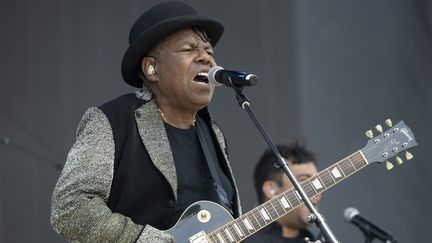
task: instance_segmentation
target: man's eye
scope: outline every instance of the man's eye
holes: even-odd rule
[[[209,51],[207,51],[207,54],[211,56],[213,56],[213,52]]]

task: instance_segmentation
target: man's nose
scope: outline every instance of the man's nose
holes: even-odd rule
[[[216,65],[216,63],[212,55],[208,53],[205,49],[200,48],[197,54],[196,61],[197,62],[203,64],[209,64],[211,67]]]

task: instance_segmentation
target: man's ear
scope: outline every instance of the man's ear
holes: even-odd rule
[[[157,82],[158,80],[158,74],[157,70],[156,61],[154,57],[144,57],[141,64],[141,70],[144,75],[148,81],[149,80],[151,82]]]
[[[272,180],[267,180],[263,183],[262,188],[262,189],[264,196],[268,199],[272,198],[275,196],[279,194],[279,189],[280,189],[276,182]]]

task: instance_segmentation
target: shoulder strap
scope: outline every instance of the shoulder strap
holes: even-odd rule
[[[216,166],[219,165],[217,157],[216,151],[209,149],[208,144],[212,144],[213,142],[212,138],[208,135],[210,135],[207,126],[203,120],[198,116],[195,124],[197,131],[199,140],[207,162],[209,168],[214,181],[216,185],[216,189],[220,202],[224,204],[232,213],[231,204],[228,199],[227,194],[223,186],[221,178]]]

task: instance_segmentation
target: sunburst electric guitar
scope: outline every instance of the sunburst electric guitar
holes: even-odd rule
[[[166,232],[174,236],[176,243],[231,243],[240,242],[294,209],[303,203],[295,188],[290,188],[277,196],[235,219],[221,206],[215,203],[207,201],[198,201],[188,207],[174,226]],[[394,166],[388,160],[404,151],[407,160],[412,159],[412,154],[405,150],[409,148],[417,145],[414,136],[408,126],[402,121],[392,127],[391,120],[386,120],[386,124],[391,128],[382,133],[383,128],[379,125],[375,127],[380,134],[374,137],[371,130],[367,131],[366,135],[370,138],[366,146],[320,172],[314,176],[300,183],[307,195],[311,197],[328,189],[334,185],[372,163],[385,163],[388,170]],[[396,160],[397,165],[402,163],[402,159],[398,156]]]

